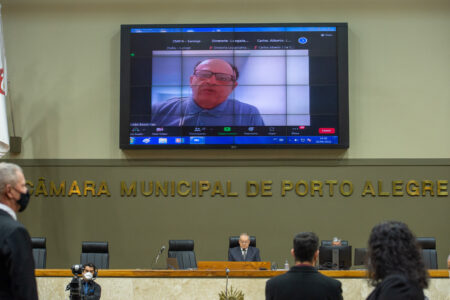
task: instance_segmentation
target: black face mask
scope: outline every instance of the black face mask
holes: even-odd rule
[[[25,210],[28,204],[30,199],[30,195],[28,191],[25,193],[20,193],[20,199],[16,202],[18,203],[20,207],[19,212],[21,212]]]

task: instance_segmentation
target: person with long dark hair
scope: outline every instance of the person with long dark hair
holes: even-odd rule
[[[368,269],[371,284],[376,287],[366,300],[382,299],[385,300],[394,299],[398,300],[405,299],[411,300],[418,299],[425,299],[423,289],[428,287],[428,274],[423,262],[419,247],[413,234],[406,224],[396,221],[389,221],[377,225],[373,228],[368,241]]]

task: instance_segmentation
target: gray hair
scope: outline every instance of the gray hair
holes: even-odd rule
[[[18,173],[23,173],[21,167],[15,164],[2,162],[1,164],[0,162],[0,195],[4,193],[7,184],[13,185],[14,187],[18,180]]]

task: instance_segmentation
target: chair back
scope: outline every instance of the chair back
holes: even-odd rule
[[[46,256],[47,252],[46,247],[46,238],[44,237],[33,237],[31,238],[32,246],[32,251],[36,269],[41,269],[46,268]]]
[[[181,269],[193,269],[197,268],[197,264],[194,249],[194,240],[169,240],[168,258],[176,258],[178,263],[178,267]]]
[[[109,255],[108,242],[93,242],[83,241],[82,244],[82,251],[80,260],[81,264],[92,263],[96,266],[97,269],[109,269]]]
[[[438,269],[437,257],[436,244],[436,239],[433,237],[417,237],[417,242],[421,249],[422,254],[425,266],[428,269]]]

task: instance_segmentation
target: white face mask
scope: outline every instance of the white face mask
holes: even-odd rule
[[[92,280],[93,276],[94,275],[90,272],[87,272],[83,275],[86,280]]]

